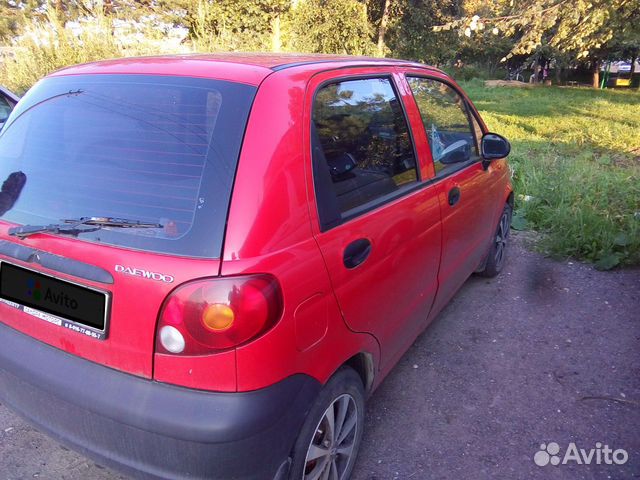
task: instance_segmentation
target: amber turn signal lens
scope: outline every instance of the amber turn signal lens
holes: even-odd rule
[[[215,303],[206,307],[202,316],[203,323],[209,330],[216,331],[220,331],[228,329],[233,324],[234,318],[234,312],[229,306],[224,304]]]

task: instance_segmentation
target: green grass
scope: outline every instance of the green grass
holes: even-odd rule
[[[511,88],[507,87],[485,88],[480,80],[463,83],[463,87],[481,113],[490,130],[505,135],[513,144],[510,159],[516,196],[516,213],[513,227],[541,232],[539,247],[551,255],[593,261],[597,268],[607,269],[620,265],[640,265],[640,93],[636,91],[620,91],[549,87],[527,88]]]

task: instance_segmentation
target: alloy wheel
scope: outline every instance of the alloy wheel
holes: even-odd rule
[[[505,257],[505,252],[509,235],[510,227],[510,216],[508,211],[504,211],[502,215],[498,228],[496,236],[495,262],[498,269],[502,268]]]
[[[348,394],[342,394],[334,400],[324,413],[316,429],[307,451],[303,480],[344,480],[344,476],[354,458],[354,447],[360,425],[358,425],[358,408],[353,397]]]

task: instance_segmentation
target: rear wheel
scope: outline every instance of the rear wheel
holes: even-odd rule
[[[326,384],[308,415],[293,450],[290,480],[347,480],[352,472],[362,437],[364,416],[364,389],[360,377],[353,369],[345,367],[337,372]]]
[[[484,269],[478,274],[485,277],[495,277],[501,272],[504,266],[506,258],[506,253],[510,230],[512,214],[512,207],[507,203],[500,218],[498,225],[489,250]]]

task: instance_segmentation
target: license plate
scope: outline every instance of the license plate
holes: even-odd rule
[[[26,313],[51,323],[64,327],[93,338],[103,340],[106,336],[106,327],[109,295],[108,293],[62,280],[5,262],[0,262],[0,301],[21,310]]]

